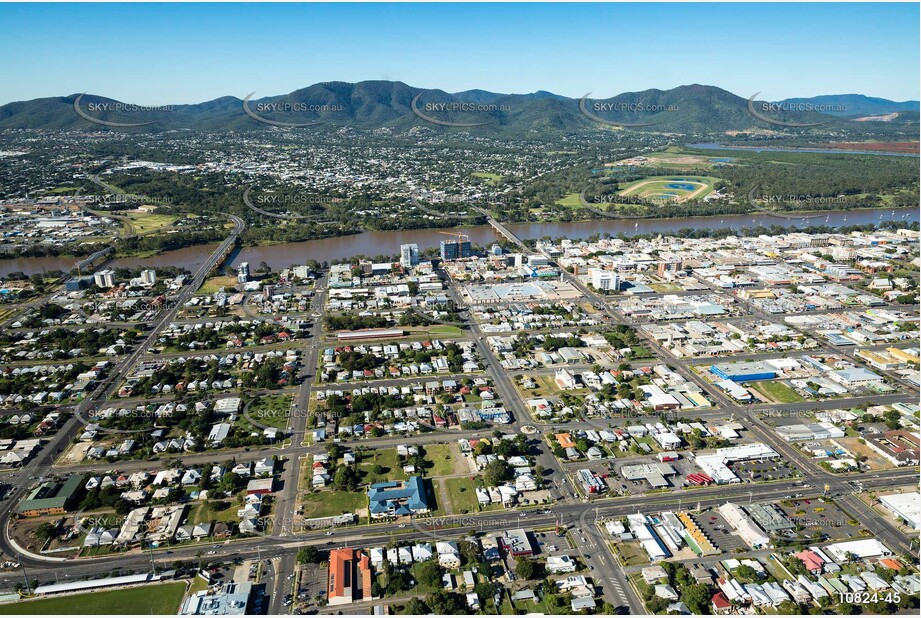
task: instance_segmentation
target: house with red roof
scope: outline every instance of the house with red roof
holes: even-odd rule
[[[732,610],[732,605],[723,592],[721,591],[712,596],[711,602],[713,613],[718,615],[723,614],[729,614]]]
[[[804,550],[794,554],[795,557],[801,560],[809,571],[815,574],[822,573],[825,561],[817,554],[811,550]]]

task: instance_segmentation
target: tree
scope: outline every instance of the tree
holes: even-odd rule
[[[853,604],[842,602],[836,605],[835,613],[842,615],[853,615],[857,613],[857,608]]]
[[[431,613],[431,609],[427,606],[425,602],[418,598],[413,597],[406,605],[406,613],[410,615],[427,615]]]
[[[683,588],[681,596],[681,600],[687,605],[691,612],[698,615],[707,613],[710,601],[710,597],[709,588],[703,584],[694,584]]]
[[[37,527],[34,532],[35,537],[43,542],[51,539],[55,537],[57,533],[57,526],[51,522],[44,522]]]
[[[519,577],[526,580],[533,579],[536,573],[536,565],[532,560],[522,559],[517,562],[515,569],[515,574]]]
[[[736,569],[735,573],[737,577],[748,581],[749,582],[754,582],[757,578],[757,573],[753,567],[746,565],[742,565]]]
[[[342,491],[353,491],[358,487],[359,481],[358,475],[352,467],[348,466],[340,466],[337,470],[334,476],[333,482],[335,489]]]
[[[302,564],[312,563],[316,564],[322,561],[323,557],[320,551],[314,546],[306,546],[298,551],[296,561]]]
[[[411,585],[410,582],[410,578],[407,572],[402,570],[399,570],[392,573],[389,579],[387,587],[387,592],[390,594],[395,594],[410,589]]]
[[[441,584],[441,571],[437,563],[433,561],[427,561],[420,564],[416,570],[416,575],[420,583],[420,584],[433,587]]]
[[[438,590],[429,594],[425,599],[425,603],[431,610],[431,614],[444,615],[448,615],[464,613],[466,606],[460,595],[442,590]]]
[[[778,614],[787,615],[799,614],[803,612],[797,604],[789,600],[787,600],[782,602],[776,607]]]
[[[488,486],[494,486],[498,485],[503,481],[510,479],[512,475],[512,471],[510,467],[505,461],[499,460],[495,460],[486,465],[483,471],[483,477],[484,483]]]

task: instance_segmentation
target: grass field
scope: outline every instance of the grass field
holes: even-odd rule
[[[141,615],[148,614],[173,615],[177,613],[186,588],[182,581],[169,583],[90,593],[32,600],[0,605],[0,614],[5,615],[19,614],[26,615],[67,615],[80,614]]]
[[[453,514],[465,513],[475,513],[479,511],[479,504],[476,495],[474,482],[468,477],[457,477],[433,482],[443,484],[446,492],[450,498]]]
[[[247,415],[254,421],[265,426],[286,430],[290,416],[289,412],[293,398],[291,395],[273,395],[269,396],[261,396],[251,404],[247,410]],[[238,424],[251,430],[259,430],[263,429],[253,426],[242,414]]]
[[[711,157],[685,152],[679,147],[670,147],[664,151],[652,153],[645,155],[648,160],[647,167],[665,167],[673,169],[689,168],[698,169],[702,167],[710,168],[716,165],[729,163],[725,157]]]
[[[634,566],[649,563],[648,555],[643,550],[638,543],[632,542],[622,542],[614,545],[615,553],[623,566]]]
[[[582,206],[580,199],[580,193],[572,193],[568,194],[559,200],[557,200],[556,204],[564,207],[571,208],[578,208]]]
[[[371,451],[363,451],[359,469],[362,475],[362,481],[369,484],[374,483],[408,479],[399,462],[399,458],[395,448],[388,448],[386,449]],[[381,466],[382,471],[378,474],[373,473],[372,470],[375,466]]]
[[[200,503],[191,507],[188,518],[189,523],[194,524],[205,523],[215,521],[229,523],[235,523],[239,521],[237,514],[239,506],[232,497],[222,500],[211,500]]]
[[[777,403],[792,403],[806,400],[801,396],[791,387],[781,382],[773,381],[760,381],[752,384],[752,387],[761,394]]]
[[[311,518],[327,517],[354,512],[360,509],[366,509],[368,505],[368,498],[364,491],[351,492],[337,491],[326,489],[316,493],[307,493],[303,495],[302,503],[304,508],[304,518]]]
[[[455,445],[451,444],[434,444],[430,445],[425,445],[425,458],[432,463],[432,466],[426,470],[426,476],[443,476],[453,474],[462,470],[459,465],[466,466],[460,456],[459,451]]]
[[[463,331],[458,326],[440,324],[432,326],[427,329],[429,335],[435,337],[459,337],[463,335]]]
[[[553,376],[530,375],[531,379],[538,385],[536,389],[524,389],[519,386],[518,390],[524,399],[536,397],[553,397],[558,396],[564,392],[557,384]],[[588,394],[589,388],[583,387],[565,391],[568,394],[576,396]]]
[[[172,225],[179,217],[172,215],[138,212],[136,213],[128,213],[125,218],[135,234],[142,235],[151,233]]]
[[[488,180],[491,185],[495,186],[504,178],[500,175],[491,173],[483,172],[473,172],[470,177],[479,178],[483,178]]]
[[[674,284],[668,283],[652,283],[648,286],[658,293],[671,293],[681,291],[681,287]]]
[[[228,276],[216,276],[206,279],[197,292],[200,295],[210,295],[218,292],[221,287],[225,288],[225,290],[229,290],[237,285],[237,280],[235,276],[226,275]]]

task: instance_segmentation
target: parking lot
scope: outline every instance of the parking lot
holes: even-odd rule
[[[764,481],[794,478],[800,476],[799,471],[792,467],[788,462],[780,460],[774,461],[758,461],[736,462],[730,467],[737,476],[745,482],[751,482]]]
[[[538,549],[537,554],[543,556],[556,556],[570,554],[572,548],[566,536],[559,536],[554,532],[534,532],[533,536],[538,545]]]
[[[300,572],[298,595],[296,602],[296,606],[300,609],[304,609],[316,607],[316,601],[318,596],[325,596],[326,592],[327,580],[326,570],[319,565],[311,564],[306,564],[297,566]]]
[[[693,514],[692,518],[711,541],[713,545],[722,551],[732,554],[739,548],[747,550],[749,549],[748,545],[738,536],[732,533],[732,529],[719,512],[713,509],[697,514]]]
[[[863,529],[859,522],[853,519],[830,500],[826,502],[816,498],[805,498],[801,499],[785,500],[778,504],[790,520],[797,523],[800,527],[799,536],[807,538],[817,532],[823,534],[825,538],[837,540],[841,539],[860,538]]]

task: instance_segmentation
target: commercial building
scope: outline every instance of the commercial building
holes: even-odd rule
[[[337,337],[339,341],[343,341],[367,339],[399,338],[404,336],[405,332],[401,329],[361,329],[363,330],[345,331],[339,331]]]
[[[774,450],[762,443],[752,443],[742,445],[718,449],[714,454],[697,456],[695,461],[699,468],[717,484],[737,483],[742,482],[727,465],[735,461],[749,461],[771,459],[776,459],[780,457]]]
[[[672,556],[672,552],[668,549],[650,524],[648,518],[642,514],[632,514],[627,517],[629,526],[632,533],[642,546],[649,556],[652,562],[656,562],[664,560]]]
[[[620,287],[620,279],[619,274],[610,270],[597,269],[593,268],[589,270],[592,285],[596,290],[603,291],[618,291]]]
[[[404,244],[400,246],[400,264],[405,268],[410,268],[419,264],[419,248],[417,244]]]
[[[370,600],[372,580],[371,566],[369,557],[357,549],[351,548],[343,548],[330,551],[327,593],[327,600],[329,605],[342,605],[361,600]]]
[[[674,396],[663,391],[660,387],[653,385],[644,385],[639,387],[644,393],[646,397],[643,403],[647,406],[652,408],[657,411],[670,410],[675,410],[681,407],[680,403]]]
[[[249,582],[227,582],[210,595],[207,591],[200,591],[190,596],[183,603],[178,615],[244,615],[248,613],[250,599],[253,585]]]
[[[471,241],[455,241],[443,240],[440,244],[440,255],[442,260],[446,261],[450,261],[462,258],[467,258],[472,256]]]
[[[752,395],[747,389],[730,379],[725,379],[716,383],[717,386],[725,391],[734,399],[738,401],[746,402],[752,400]]]
[[[776,533],[795,528],[795,523],[775,504],[767,502],[748,504],[743,507],[745,511],[755,522],[759,527],[770,533]]]
[[[69,292],[78,291],[84,289],[86,289],[93,280],[93,277],[87,276],[81,277],[72,277],[65,282],[65,290]]]
[[[828,553],[834,560],[840,563],[852,562],[852,556],[856,556],[858,559],[875,558],[882,556],[889,556],[894,553],[885,545],[875,538],[837,543],[825,547],[824,551]]]
[[[603,493],[606,489],[606,485],[602,479],[588,469],[579,469],[576,473],[576,477],[583,489],[588,494],[596,494]]]
[[[666,478],[668,476],[678,474],[674,467],[666,463],[646,463],[637,465],[630,465],[622,467],[620,471],[621,475],[626,479],[631,481],[644,480],[648,482],[650,486],[657,489],[668,487],[670,484]]]
[[[775,431],[788,442],[796,441],[834,439],[844,437],[845,432],[831,423],[825,422],[817,423],[795,424],[777,426]]]
[[[856,367],[852,368],[835,370],[828,373],[829,378],[847,388],[853,388],[882,382],[882,377],[869,370],[861,367]]]
[[[84,484],[82,475],[74,475],[62,482],[46,481],[42,483],[31,492],[28,497],[23,500],[17,508],[17,513],[26,517],[66,513],[74,506]]]
[[[897,466],[918,464],[921,459],[921,440],[916,434],[903,430],[895,430],[877,434],[865,434],[866,445]]]
[[[747,361],[743,362],[713,364],[710,369],[711,373],[723,379],[727,379],[736,382],[745,382],[763,380],[770,380],[776,378],[776,371],[771,367],[763,363]]]
[[[115,286],[114,271],[108,269],[95,273],[93,277],[95,285],[101,288],[111,288]]]
[[[161,580],[161,576],[150,573],[141,573],[143,574],[128,575],[112,577],[42,585],[38,586],[34,589],[34,595],[43,596],[80,592],[85,592],[102,589],[153,583]]]
[[[735,504],[726,502],[717,509],[727,522],[750,547],[754,549],[770,545],[770,539],[766,533],[748,516],[742,508]]]
[[[895,516],[904,521],[916,530],[921,530],[921,493],[917,492],[894,494],[879,497],[880,503]]]
[[[507,530],[503,535],[501,542],[502,547],[510,554],[515,557],[526,556],[531,556],[533,553],[533,547],[527,533],[524,529]]]

